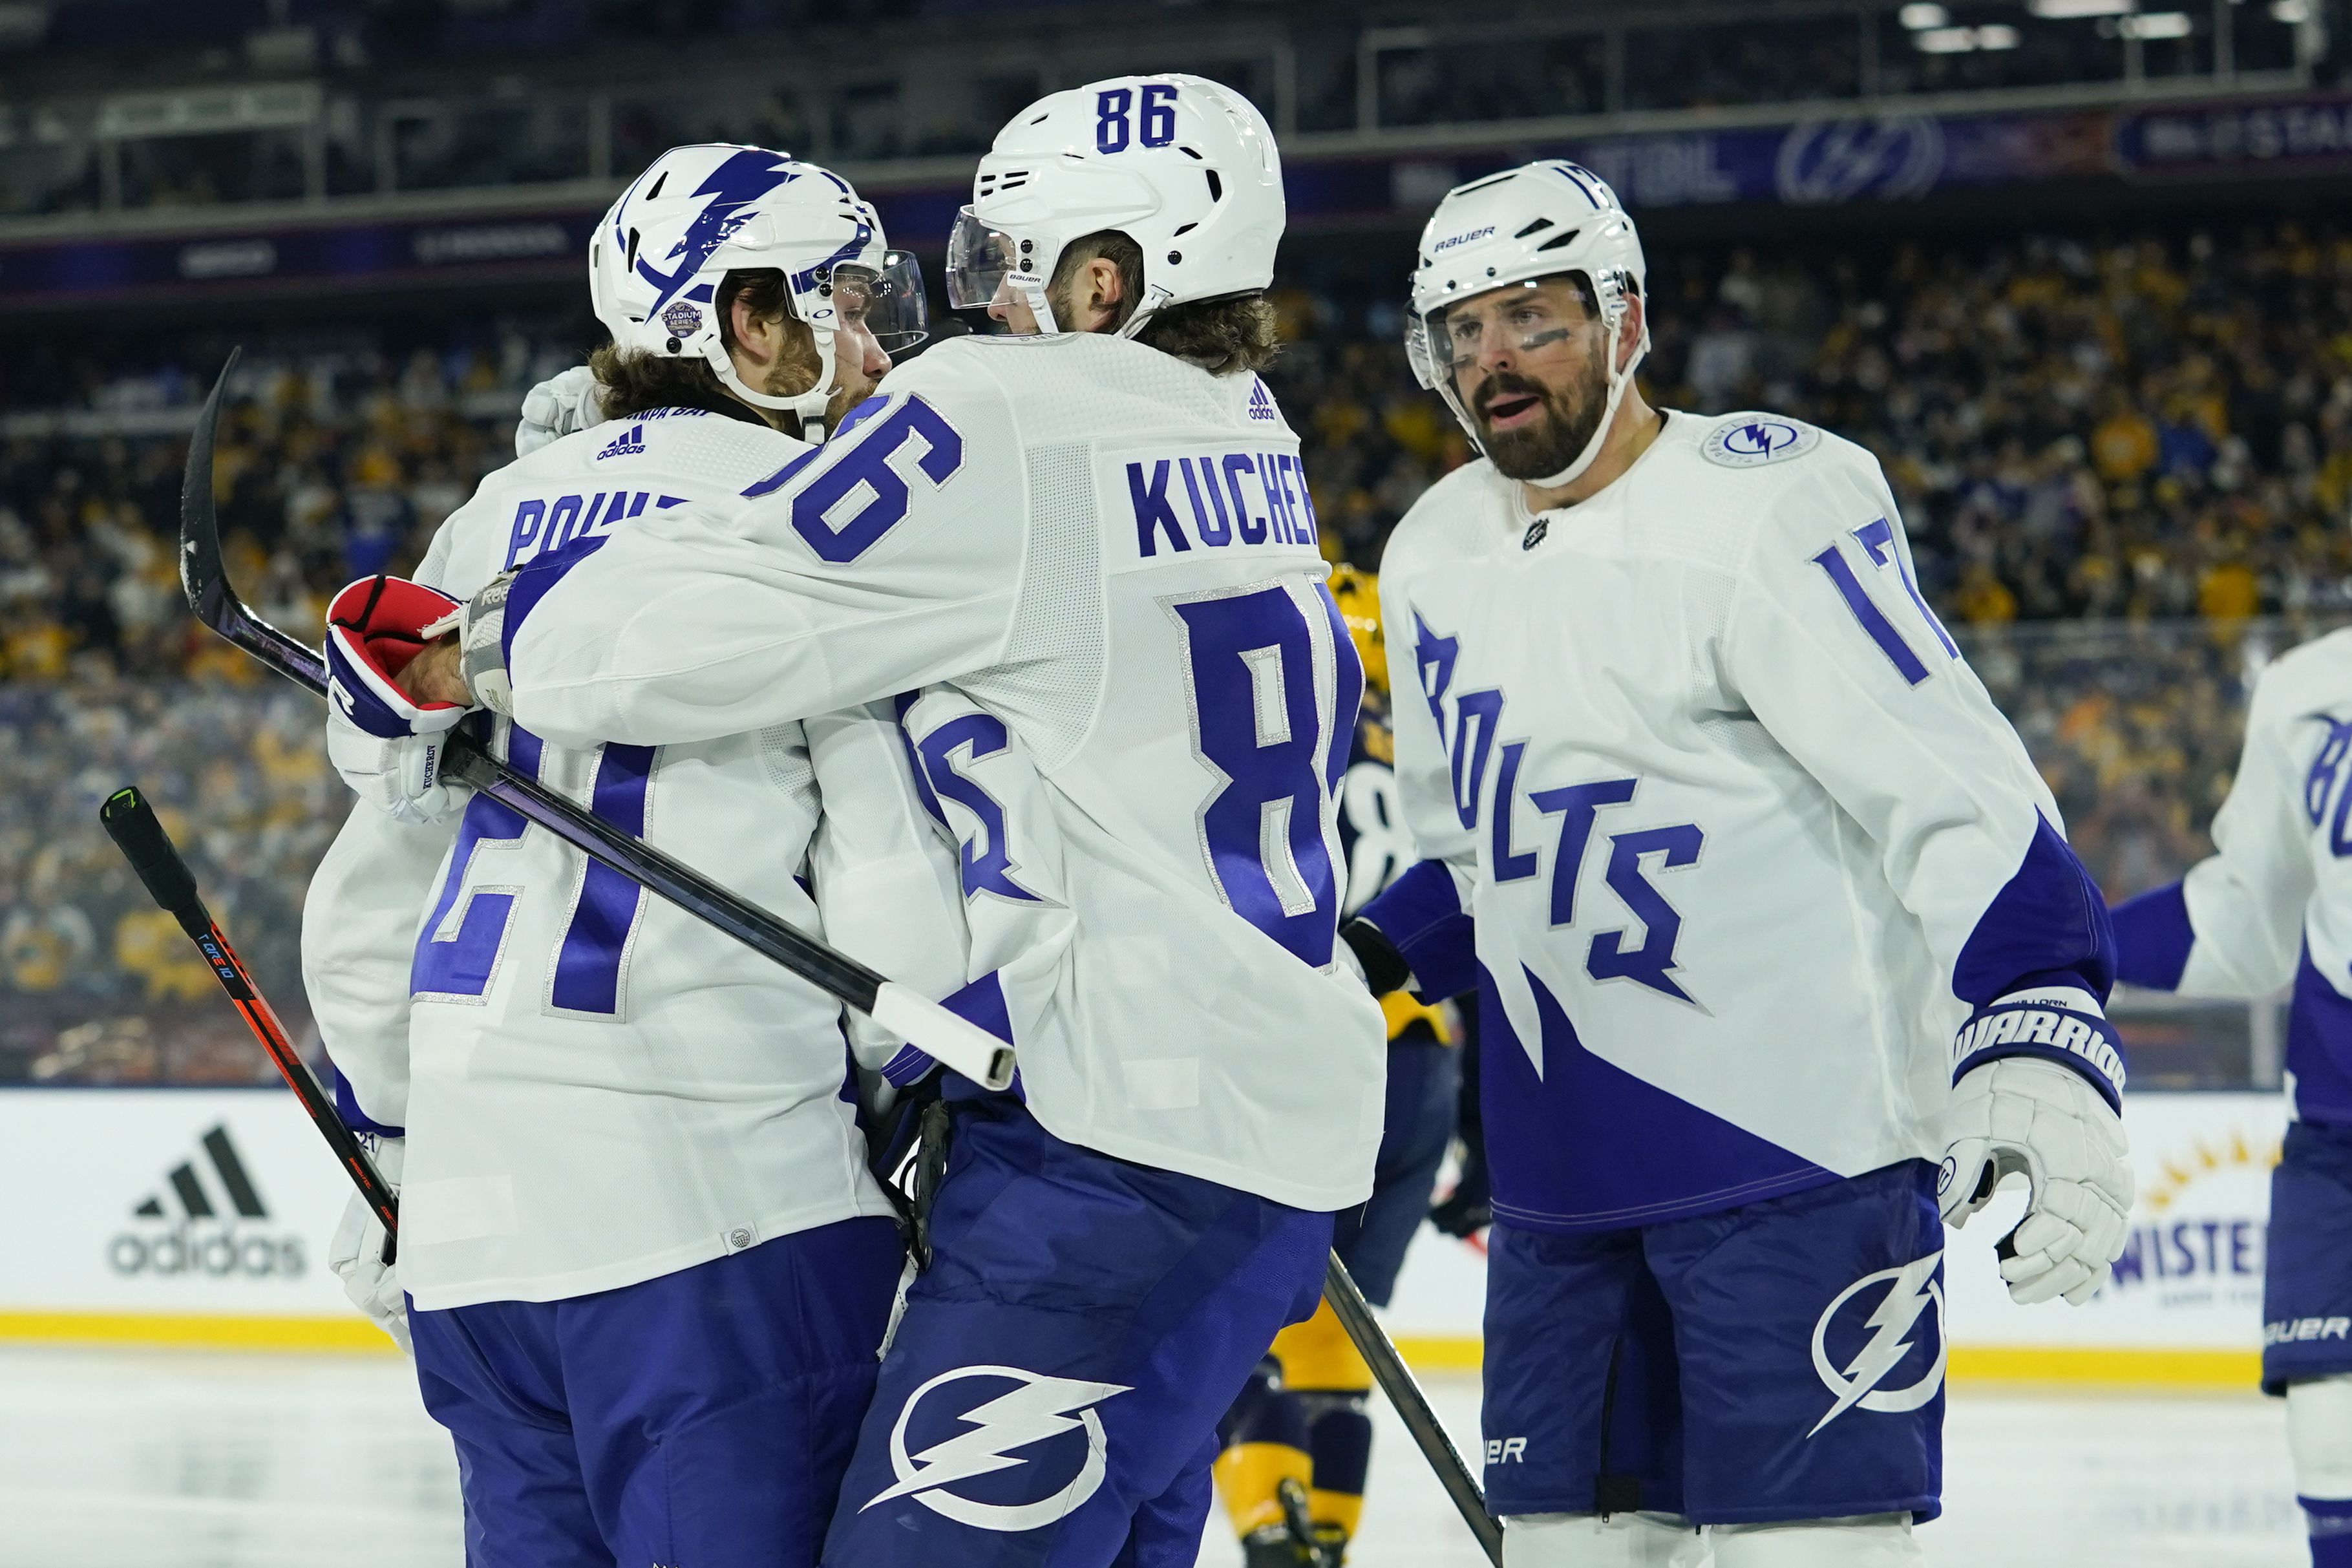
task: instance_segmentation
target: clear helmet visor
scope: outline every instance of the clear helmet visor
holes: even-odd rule
[[[983,223],[968,205],[961,209],[947,248],[947,295],[951,307],[958,310],[982,309],[996,301],[1015,267],[1016,247],[1013,238]]]
[[[886,353],[895,358],[919,345],[928,337],[928,306],[918,259],[908,252],[887,251],[878,268],[858,263],[838,263],[831,269],[826,288],[813,313],[812,325],[846,328],[869,334]]]
[[[1437,386],[1478,363],[1482,356],[1502,351],[1521,361],[1538,360],[1566,353],[1569,343],[1601,318],[1591,285],[1580,273],[1561,273],[1506,285],[1447,303],[1409,321],[1407,352],[1423,385]]]

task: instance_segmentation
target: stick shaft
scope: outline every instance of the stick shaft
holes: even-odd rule
[[[100,820],[158,903],[187,933],[239,1013],[388,1234],[384,1261],[393,1262],[397,1227],[397,1200],[300,1054],[236,951],[205,905],[194,879],[148,802],[136,788],[125,788],[110,796],[101,807]]]
[[[1336,1251],[1328,1260],[1324,1295],[1445,1490],[1492,1563],[1502,1564],[1502,1526],[1486,1509],[1485,1496],[1431,1405]]]

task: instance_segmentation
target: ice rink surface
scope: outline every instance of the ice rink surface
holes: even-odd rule
[[[422,1411],[404,1361],[384,1358],[54,1350],[0,1346],[0,1568],[420,1568],[461,1563],[454,1463],[446,1439]],[[1921,1534],[1937,1568],[2293,1568],[2307,1561],[2289,1479],[2281,1407],[2256,1395],[2089,1395],[1963,1386],[1952,1395],[1948,1429],[1947,1516]],[[1475,1568],[1484,1561],[1395,1422],[1384,1416],[1357,1568]],[[1475,1430],[1476,1383],[1468,1377],[1432,1379],[1432,1396],[1466,1449]],[[1204,1568],[1236,1565],[1239,1555],[1214,1521],[1200,1561]]]

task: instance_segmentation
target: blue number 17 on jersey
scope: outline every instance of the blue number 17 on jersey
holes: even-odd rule
[[[1213,880],[1234,912],[1315,968],[1331,962],[1340,890],[1325,825],[1326,805],[1340,786],[1363,687],[1361,666],[1328,590],[1273,584],[1171,601],[1168,607],[1181,628],[1195,753],[1224,780],[1200,811],[1200,839]],[[1318,664],[1332,670],[1332,707],[1318,712]]]

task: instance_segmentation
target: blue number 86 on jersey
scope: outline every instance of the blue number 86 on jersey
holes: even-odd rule
[[[966,444],[960,431],[921,396],[908,394],[901,400],[872,397],[847,415],[830,443],[803,454],[741,493],[749,499],[772,494],[794,479],[814,461],[833,459],[791,499],[791,525],[821,560],[838,565],[856,560],[907,516],[911,503],[908,468],[935,488],[944,485],[962,466]],[[863,489],[867,493],[863,504],[836,525],[831,517]],[[896,460],[911,440],[920,448],[909,465]]]

